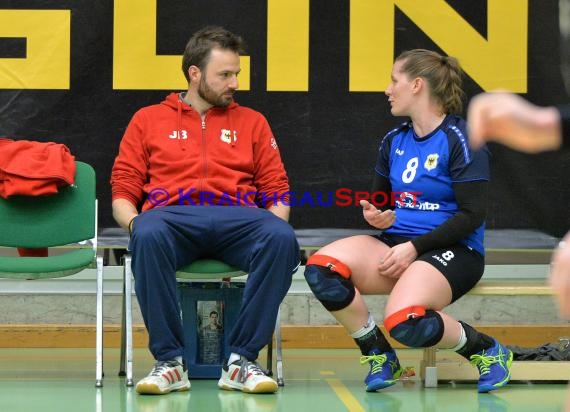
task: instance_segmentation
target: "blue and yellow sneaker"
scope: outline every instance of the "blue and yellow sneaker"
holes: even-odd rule
[[[508,349],[495,340],[495,345],[491,348],[482,351],[470,357],[470,363],[478,368],[480,375],[478,383],[478,393],[484,393],[503,387],[509,382],[511,375],[510,368],[513,358],[513,353]]]
[[[363,356],[359,359],[361,364],[370,363],[370,370],[364,381],[366,385],[366,391],[371,392],[394,385],[396,381],[401,375],[403,370],[400,365],[399,361],[394,351],[390,351],[382,353],[378,350],[372,350],[368,356]]]

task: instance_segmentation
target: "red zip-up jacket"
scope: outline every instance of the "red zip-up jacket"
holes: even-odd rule
[[[14,195],[37,196],[48,195],[58,193],[60,188],[74,183],[76,167],[74,157],[65,145],[53,142],[41,142],[25,140],[14,140],[6,138],[0,138],[0,197],[7,198]]]
[[[232,102],[227,108],[210,108],[206,114],[203,123],[198,112],[181,100],[177,93],[172,93],[160,104],[145,107],[136,112],[125,131],[111,174],[112,200],[123,198],[145,211],[154,207],[170,205],[236,205],[267,208],[276,202],[288,202],[289,184],[276,142],[266,119],[261,113]]]

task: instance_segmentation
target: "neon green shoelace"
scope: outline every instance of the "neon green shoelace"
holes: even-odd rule
[[[372,367],[371,368],[371,372],[373,373],[377,373],[381,371],[384,364],[387,360],[387,358],[386,354],[381,354],[377,355],[361,356],[360,360],[360,364],[365,364],[371,362]]]
[[[475,354],[470,357],[470,363],[475,366],[479,369],[481,376],[490,372],[490,366],[496,363],[500,363],[500,364],[504,362],[505,354],[500,351],[498,355],[494,356],[485,355],[484,351],[482,355]]]

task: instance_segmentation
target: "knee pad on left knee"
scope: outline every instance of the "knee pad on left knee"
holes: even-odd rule
[[[443,320],[438,312],[421,306],[415,306],[406,308],[391,315],[385,319],[384,324],[391,337],[403,344],[410,347],[428,347],[433,346],[439,342],[443,336],[444,328]]]

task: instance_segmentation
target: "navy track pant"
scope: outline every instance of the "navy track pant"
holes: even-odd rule
[[[240,312],[229,338],[230,350],[252,360],[257,359],[259,351],[271,340],[279,306],[291,285],[292,275],[299,264],[300,252],[294,231],[290,225],[267,210],[240,206],[167,206],[146,211],[135,218],[129,249],[132,254],[132,267],[135,280],[135,290],[149,336],[149,349],[156,360],[168,360],[178,356],[184,356],[184,338],[177,292],[175,273],[178,268],[202,257],[219,259],[248,273]]]

